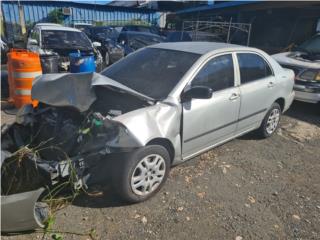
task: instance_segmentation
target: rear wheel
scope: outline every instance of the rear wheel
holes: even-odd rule
[[[141,202],[146,200],[155,195],[161,188],[167,179],[170,168],[170,159],[168,151],[164,147],[157,145],[150,145],[152,146],[147,146],[136,151],[124,158],[117,166],[117,170],[113,178],[113,184],[120,197],[126,201],[133,202]]]
[[[271,107],[265,117],[260,127],[257,131],[260,137],[265,138],[270,137],[275,132],[278,127],[280,121],[281,115],[281,108],[280,106],[276,101]]]

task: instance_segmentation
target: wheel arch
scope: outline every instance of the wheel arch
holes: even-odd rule
[[[275,100],[275,102],[279,104],[281,109],[281,113],[282,112],[284,111],[285,103],[285,99],[281,97]]]
[[[168,151],[170,158],[171,163],[172,163],[175,155],[175,150],[173,146],[173,145],[169,139],[165,138],[155,138],[151,140],[146,144],[146,146],[153,145],[159,145],[163,147]]]

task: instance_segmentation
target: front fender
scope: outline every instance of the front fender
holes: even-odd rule
[[[44,190],[44,188],[39,188],[38,190],[21,193],[4,196],[1,196],[1,232],[16,232],[23,231],[32,230],[36,228],[44,228],[44,223],[47,219],[49,211],[48,205],[44,203],[37,201]]]

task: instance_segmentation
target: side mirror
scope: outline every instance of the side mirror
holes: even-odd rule
[[[200,99],[209,99],[211,98],[213,94],[213,90],[211,88],[203,86],[194,86],[189,89],[190,90],[185,91],[182,95],[182,100]]]
[[[28,43],[31,45],[38,45],[38,41],[35,39],[29,39]]]
[[[93,47],[101,47],[101,43],[99,42],[93,42],[92,45],[93,43]]]

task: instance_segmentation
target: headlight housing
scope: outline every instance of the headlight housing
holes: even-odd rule
[[[320,70],[312,69],[309,69],[305,70],[299,73],[296,78],[297,80],[308,81],[319,81],[320,83]]]

